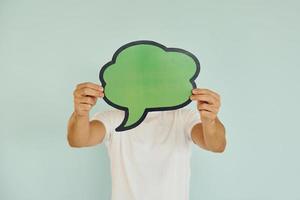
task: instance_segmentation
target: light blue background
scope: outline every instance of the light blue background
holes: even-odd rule
[[[110,60],[115,50],[122,45],[133,40],[146,39],[154,40],[167,46],[183,48],[193,53],[199,58],[202,68],[196,84],[200,87],[215,90],[222,96],[222,108],[219,115],[226,127],[228,144],[225,154],[214,154],[194,147],[192,159],[191,200],[255,200],[266,199],[279,200],[286,199],[293,200],[300,199],[300,164],[299,157],[300,147],[299,116],[300,86],[299,79],[300,67],[299,56],[300,48],[299,32],[300,6],[296,1],[172,1],[88,1],[54,0],[50,1],[32,0],[23,1],[0,0],[0,109],[0,200],[50,200],[57,199],[88,200],[109,199],[111,184],[108,159],[104,145],[78,149],[69,147],[66,138],[66,130],[67,122],[73,108],[72,92],[76,84],[87,81],[99,83],[98,74],[101,66]],[[99,101],[92,113],[111,108],[102,101]]]

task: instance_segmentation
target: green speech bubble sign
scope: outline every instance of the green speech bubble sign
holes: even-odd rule
[[[99,76],[105,95],[103,99],[110,105],[118,109],[125,111],[125,116],[123,122],[114,130],[119,131],[123,131],[131,129],[139,125],[145,118],[148,112],[155,111],[162,111],[178,109],[187,105],[191,102],[190,97],[192,88],[196,88],[195,80],[200,71],[200,64],[197,58],[191,53],[185,50],[176,48],[168,48],[163,45],[153,41],[142,40],[128,43],[118,49],[114,54],[112,60],[103,66],[100,71]]]

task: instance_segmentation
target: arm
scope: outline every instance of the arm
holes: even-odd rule
[[[225,150],[226,142],[225,133],[225,129],[223,125],[218,118],[216,121],[209,124],[204,125],[201,123],[199,123],[193,126],[192,131],[191,133],[193,142],[202,148],[213,152],[222,152]]]
[[[90,122],[89,119],[89,112],[91,108],[95,105],[98,97],[102,97],[104,96],[102,87],[98,85],[91,83],[82,83],[77,86],[73,94],[74,96],[74,111],[71,116],[68,123],[68,131],[67,136],[68,142],[71,147],[83,147],[92,146],[98,144],[102,142],[106,131],[104,126],[102,122],[94,120]]]
[[[102,142],[105,135],[105,128],[102,122],[94,120],[90,122],[89,121],[89,117],[78,116],[75,112],[73,112],[69,120],[68,127],[68,132],[67,136],[68,142],[71,147],[82,147],[93,146]]]
[[[220,106],[220,96],[212,91],[205,89],[197,89],[199,88],[193,90],[193,94],[191,97],[192,100],[197,100],[197,107],[200,113],[202,123],[199,123],[194,126],[191,131],[192,141],[200,147],[213,152],[224,152],[226,145],[225,128],[217,116]]]

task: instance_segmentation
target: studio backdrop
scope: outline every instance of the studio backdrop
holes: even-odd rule
[[[153,40],[170,47],[179,47],[193,53],[201,62],[201,72],[195,81],[198,87],[212,89],[220,94],[222,103],[219,117],[226,127],[227,147],[223,154],[214,153],[203,150],[194,145],[192,151],[191,166],[190,199],[195,200],[280,200],[284,199],[295,200],[300,199],[299,122],[300,100],[299,65],[300,40],[299,35],[300,3],[296,1],[244,1],[240,0],[218,1],[133,1],[106,1],[94,0],[88,1],[54,0],[50,1],[30,0],[25,1],[9,0],[0,0],[0,189],[0,200],[90,200],[109,199],[111,191],[111,183],[109,161],[106,148],[103,144],[87,148],[71,148],[67,140],[67,122],[73,110],[73,91],[76,85],[82,82],[92,82],[100,84],[99,71],[104,64],[111,60],[116,49],[129,42],[139,40]],[[91,115],[97,112],[113,109],[101,99],[93,109]],[[197,109],[194,102],[187,106],[192,109]]]

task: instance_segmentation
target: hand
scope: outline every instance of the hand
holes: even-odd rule
[[[89,82],[85,83],[82,83],[77,85],[76,88],[73,93],[74,99],[74,109],[77,116],[88,116],[91,109],[96,103],[97,102],[97,98],[101,98],[104,97],[103,88],[102,86],[92,83],[87,83]]]
[[[199,110],[201,118],[201,121],[204,123],[212,123],[216,121],[218,112],[219,112],[220,106],[221,104],[220,99],[220,95],[210,90],[206,89],[203,89],[197,88],[192,90],[192,94],[190,97],[191,100],[196,100],[197,102],[197,109]]]

